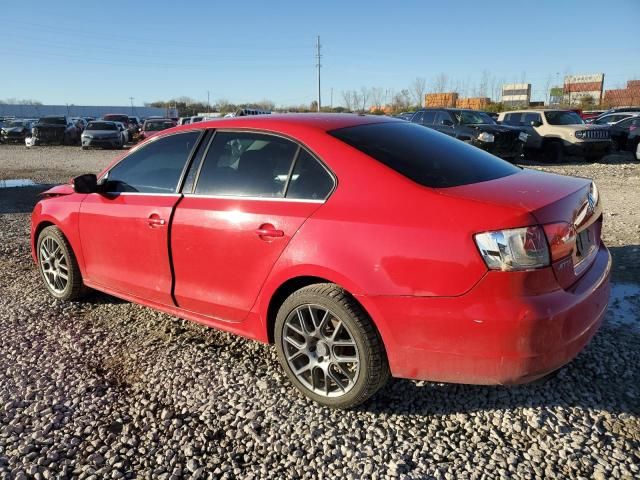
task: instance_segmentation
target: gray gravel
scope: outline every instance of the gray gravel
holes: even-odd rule
[[[636,295],[638,279],[634,272],[614,303],[605,325],[585,351],[546,384],[508,388],[435,384],[398,380],[390,382],[373,400],[354,411],[334,411],[317,406],[298,395],[279,368],[274,348],[212,330],[97,293],[81,303],[60,303],[46,295],[30,259],[28,246],[29,214],[39,188],[0,189],[0,479],[108,478],[347,478],[543,478],[640,478],[640,306]],[[97,171],[115,152],[83,152],[75,148],[19,149],[0,145],[0,178],[30,178],[42,182],[56,182],[86,171]],[[638,164],[624,164],[631,169],[623,178],[638,177]],[[620,248],[638,249],[636,242],[621,240]],[[611,209],[627,209],[626,205],[607,205]],[[624,239],[633,238],[633,232],[625,230]],[[608,168],[595,173],[607,176]]]

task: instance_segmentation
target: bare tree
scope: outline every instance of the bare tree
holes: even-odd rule
[[[488,95],[489,77],[489,73],[487,70],[483,70],[481,77],[479,86],[478,91],[478,96],[481,97],[487,97]]]
[[[426,79],[423,77],[417,77],[412,83],[410,89],[415,105],[424,106],[425,99],[426,85]]]
[[[371,102],[376,109],[380,110],[382,109],[385,93],[384,89],[380,87],[372,87],[370,91]]]
[[[432,91],[436,93],[444,93],[447,89],[449,85],[449,80],[448,76],[444,73],[439,73],[434,79]]]
[[[366,111],[367,105],[367,103],[369,99],[370,92],[368,88],[364,86],[362,86],[360,90],[360,99],[362,107],[362,112]]]
[[[347,91],[342,91],[341,94],[345,108],[349,111],[353,111],[353,105],[352,92],[349,90],[345,90]]]

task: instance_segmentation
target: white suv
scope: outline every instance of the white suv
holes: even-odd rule
[[[578,114],[570,110],[520,110],[499,113],[499,122],[508,125],[520,127],[529,135],[525,147],[525,156],[536,156],[542,160],[556,163],[562,161],[565,155],[579,155],[590,161],[597,161],[607,154],[611,148],[610,132],[607,126],[585,124]]]

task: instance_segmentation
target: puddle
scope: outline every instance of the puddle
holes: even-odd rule
[[[640,331],[640,284],[630,283],[612,283],[609,312],[609,321],[616,324],[629,326],[635,330]]]
[[[6,180],[0,180],[0,188],[10,188],[30,186],[36,185],[36,183],[29,179],[10,179]]]

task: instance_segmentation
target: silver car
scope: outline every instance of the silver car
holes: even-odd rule
[[[125,129],[123,125],[119,122],[98,120],[89,122],[81,136],[81,141],[82,149],[87,149],[90,147],[115,148],[122,148],[126,144]]]

